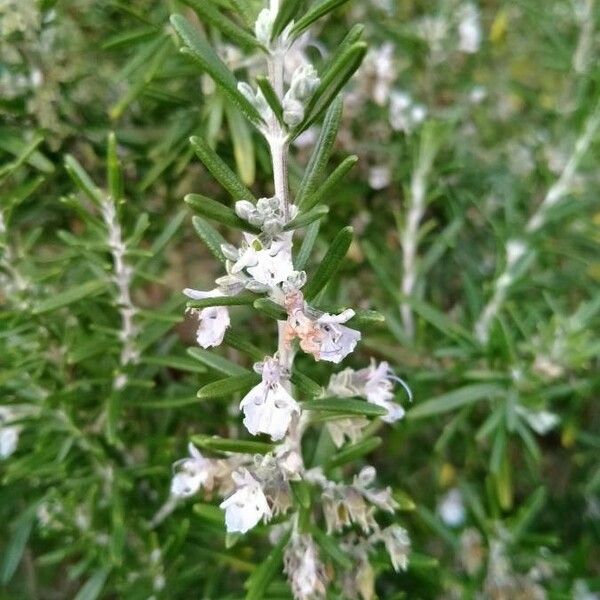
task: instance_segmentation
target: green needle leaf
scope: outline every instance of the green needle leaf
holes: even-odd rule
[[[250,371],[231,361],[213,352],[210,352],[201,348],[192,347],[187,349],[188,354],[193,358],[201,362],[211,369],[229,376],[238,376],[250,373]]]
[[[344,159],[328,177],[324,182],[306,195],[302,207],[305,210],[309,210],[314,206],[326,202],[327,198],[331,198],[335,189],[345,178],[348,173],[358,163],[358,158],[355,154]]]
[[[303,205],[307,196],[315,192],[320,181],[324,174],[339,127],[341,119],[343,104],[341,98],[337,98],[328,110],[321,130],[320,135],[306,170],[299,189],[296,196],[296,202],[300,208],[305,209]]]
[[[200,448],[218,452],[227,452],[257,454],[266,454],[273,451],[274,445],[267,443],[251,440],[240,440],[225,438],[221,438],[217,436],[199,435],[193,435],[191,439],[194,444]]]
[[[217,230],[212,227],[207,221],[200,217],[196,216],[191,219],[196,231],[211,252],[222,264],[226,264],[226,259],[222,252],[221,247],[226,241]]]
[[[262,48],[261,44],[258,41],[253,35],[220,12],[216,7],[206,0],[183,0],[183,2],[192,8],[201,18],[204,22],[208,23],[218,29],[228,38],[243,48],[249,49]]]
[[[190,140],[195,152],[205,166],[213,176],[230,194],[236,200],[250,200],[255,202],[256,200],[252,193],[241,181],[238,177],[210,146],[206,141],[201,138],[193,135]]]
[[[414,419],[429,417],[445,413],[478,401],[484,399],[496,396],[506,390],[497,384],[472,384],[441,395],[421,403],[407,413],[407,418]]]
[[[207,218],[243,231],[255,233],[260,233],[260,229],[250,224],[246,221],[242,219],[230,208],[221,203],[199,194],[189,194],[183,199],[194,211]]]
[[[333,397],[329,398],[321,398],[300,403],[303,410],[324,412],[348,415],[375,417],[387,415],[387,410],[384,408],[366,401],[349,398],[344,398]]]
[[[297,36],[307,29],[316,21],[332,11],[346,3],[349,0],[326,0],[313,7],[300,19],[296,22],[292,29],[292,34]]]
[[[102,280],[92,280],[71,288],[63,293],[56,294],[47,299],[42,301],[34,307],[33,314],[38,315],[44,314],[64,307],[84,299],[88,297],[98,295],[106,290],[108,283]]]
[[[173,14],[170,19],[173,26],[185,45],[182,49],[184,53],[188,54],[197,61],[200,65],[214,80],[228,98],[237,104],[252,122],[260,124],[262,119],[255,107],[238,91],[236,79],[209,44],[186,18],[178,14]]]
[[[325,466],[329,469],[337,467],[355,461],[359,458],[371,452],[381,445],[382,439],[378,437],[372,437],[347,446],[343,449],[327,460]]]
[[[259,375],[255,373],[249,373],[230,377],[209,383],[200,389],[197,394],[198,398],[204,400],[217,398],[228,397],[238,392],[247,391],[254,386],[259,383],[261,379]]]
[[[314,299],[330,280],[340,267],[351,244],[353,235],[353,228],[349,226],[342,229],[334,239],[327,252],[313,276],[304,288],[304,295],[307,301]]]
[[[65,159],[65,168],[71,178],[77,186],[90,200],[99,205],[104,201],[105,195],[94,183],[90,177],[77,160],[72,155],[67,155]]]
[[[284,227],[284,231],[290,231],[306,227],[312,223],[325,217],[329,212],[329,207],[321,205],[313,208],[303,213],[299,214],[296,218],[291,221]]]

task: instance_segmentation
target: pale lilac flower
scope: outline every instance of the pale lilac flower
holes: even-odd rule
[[[190,457],[179,460],[174,465],[175,472],[171,484],[171,494],[176,497],[181,498],[185,498],[194,495],[201,487],[205,486],[212,487],[212,479],[213,477],[211,463],[209,459],[204,458],[197,448],[191,442],[188,446]]]
[[[230,319],[227,307],[221,306],[215,306],[199,310],[195,309],[190,309],[198,315],[199,326],[196,334],[198,344],[204,348],[219,346],[222,342],[226,331],[230,324]],[[186,296],[192,299],[199,300],[207,298],[221,297],[225,295],[218,288],[207,292],[187,288],[182,291]]]
[[[363,371],[366,380],[363,393],[369,402],[382,407],[388,411],[388,414],[382,417],[383,421],[391,423],[401,419],[405,413],[404,409],[398,404],[393,401],[394,397],[393,390],[394,382],[399,382],[407,392],[410,398],[412,397],[410,390],[402,380],[394,375],[387,362],[381,362],[378,366],[373,361],[369,368]]]
[[[269,434],[274,441],[282,439],[288,430],[293,414],[301,412],[298,404],[281,383],[282,375],[282,367],[276,358],[268,358],[262,363],[258,363],[255,368],[262,373],[262,381],[249,392],[241,401],[240,408],[245,412],[244,424],[250,433],[254,435],[261,433]]]
[[[220,508],[224,509],[227,532],[231,533],[236,532],[245,533],[257,525],[261,519],[268,520],[271,516],[271,511],[264,493],[260,484],[245,468],[231,475],[236,483],[236,491],[220,504]]]
[[[352,309],[348,309],[337,315],[326,313],[319,317],[316,321],[316,327],[321,331],[320,341],[320,345],[318,354],[320,359],[336,363],[340,362],[349,354],[353,351],[361,337],[361,332],[342,325],[353,317],[355,313]]]

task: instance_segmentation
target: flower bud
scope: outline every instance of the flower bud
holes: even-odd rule
[[[274,16],[268,8],[264,8],[259,14],[255,23],[255,35],[257,40],[263,45],[268,46],[270,42],[274,20]]]
[[[295,127],[301,123],[304,118],[305,110],[304,112],[304,107],[300,101],[286,95],[283,102],[283,119],[286,124],[291,127]]]

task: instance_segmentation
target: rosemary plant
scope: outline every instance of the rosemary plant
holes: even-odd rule
[[[353,352],[362,335],[353,327],[362,317],[349,307],[343,310],[320,306],[320,293],[339,268],[352,240],[352,227],[340,230],[316,268],[305,271],[320,222],[329,213],[319,194],[320,186],[331,186],[325,172],[342,114],[341,88],[361,64],[367,46],[360,39],[362,26],[353,27],[320,73],[305,60],[291,69],[295,41],[317,21],[341,3],[330,0],[300,15],[301,2],[272,1],[257,15],[252,38],[209,4],[196,7],[199,13],[238,42],[256,47],[262,68],[251,81],[237,81],[199,31],[182,15],[171,16],[171,22],[183,42],[182,51],[191,55],[238,106],[264,138],[270,151],[274,195],[256,199],[206,142],[195,136],[190,141],[205,166],[233,197],[234,208],[197,194],[189,194],[185,201],[200,215],[193,218],[196,231],[226,268],[226,274],[216,280],[217,288],[207,292],[187,288],[188,310],[198,318],[197,341],[202,349],[191,349],[191,355],[229,375],[204,387],[197,394],[204,399],[240,394],[244,428],[253,436],[267,436],[268,442],[193,437],[193,441],[204,450],[228,450],[227,458],[206,458],[192,442],[189,457],[177,462],[171,490],[174,497],[191,497],[201,489],[221,495],[227,533],[243,536],[262,522],[277,521],[271,532],[276,546],[260,569],[254,572],[247,586],[247,598],[263,598],[270,580],[281,567],[281,560],[296,599],[324,598],[336,588],[347,598],[359,588],[363,597],[371,597],[374,577],[369,557],[378,543],[385,544],[395,570],[407,568],[410,543],[406,530],[394,522],[382,527],[375,518],[376,510],[393,514],[398,506],[390,488],[377,488],[375,468],[366,464],[349,484],[342,481],[340,467],[367,454],[381,442],[370,433],[369,418],[378,418],[393,424],[405,414],[394,398],[393,385],[401,380],[393,375],[386,361],[358,370],[347,368],[330,376],[328,385],[320,386],[296,367],[295,355],[299,350],[315,360],[338,364]],[[262,350],[250,345],[239,332],[230,332],[229,306],[249,306],[275,319],[273,348]],[[297,189],[291,191],[288,166],[291,142],[323,117],[321,132]],[[214,359],[205,349],[220,345],[226,337],[229,344],[257,359],[252,372]],[[306,432],[315,428],[327,429],[338,450],[334,455],[307,457],[303,442]],[[241,232],[240,247],[227,243],[209,223],[211,219]],[[336,560],[335,572],[324,566],[328,557]],[[294,248],[294,240],[305,231],[301,249]],[[353,523],[357,528],[349,533],[347,527]]]

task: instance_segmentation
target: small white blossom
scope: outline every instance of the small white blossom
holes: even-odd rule
[[[450,527],[459,527],[465,522],[465,510],[462,495],[458,489],[452,488],[442,499],[437,509],[440,517],[445,524]]]
[[[198,316],[199,326],[197,330],[197,343],[204,348],[219,346],[222,342],[226,331],[230,324],[229,310],[225,306],[216,306],[205,308],[200,310],[192,309]],[[218,289],[207,292],[187,288],[182,291],[187,297],[197,300],[214,297],[221,297],[225,295]]]
[[[211,487],[212,474],[211,461],[203,457],[197,448],[191,442],[188,446],[190,457],[179,460],[174,465],[175,474],[172,479],[171,486],[171,494],[178,498],[186,498],[195,494],[203,486],[209,485]]]
[[[474,4],[470,3],[462,6],[459,12],[459,23],[458,27],[459,33],[459,50],[465,53],[477,53],[481,45],[482,35],[479,10]]]
[[[525,420],[532,429],[539,435],[545,435],[560,424],[560,417],[554,413],[545,410],[533,411],[528,410],[521,406],[517,406],[517,411]]]
[[[391,171],[388,165],[376,165],[369,169],[368,179],[371,189],[376,190],[380,190],[389,186],[391,182]]]
[[[387,362],[382,362],[378,365],[373,362],[365,373],[366,377],[366,382],[364,385],[364,395],[370,403],[383,407],[388,411],[387,415],[381,417],[383,421],[390,423],[400,420],[404,416],[405,412],[403,408],[394,401],[393,386],[395,381],[399,382],[405,389],[411,399],[411,391],[401,379],[393,375]]]
[[[262,381],[249,392],[241,401],[240,408],[245,412],[244,424],[250,433],[254,435],[261,433],[269,434],[274,441],[282,439],[288,430],[293,414],[300,412],[300,407],[281,383],[282,375],[282,367],[276,358],[267,358],[263,363],[259,363],[254,367],[262,373]]]
[[[236,491],[220,504],[220,508],[225,510],[226,529],[228,533],[245,533],[257,525],[261,519],[268,520],[271,516],[271,511],[264,493],[260,484],[245,468],[232,474],[236,487]]]
[[[409,94],[397,90],[392,92],[390,96],[389,115],[389,120],[392,127],[395,131],[401,131],[405,133],[410,134],[419,124],[423,122],[427,114],[427,110],[423,105],[414,103]]]
[[[17,449],[21,428],[19,425],[13,425],[9,423],[14,420],[16,416],[12,410],[8,407],[0,406],[0,460],[5,459],[12,455]]]
[[[408,533],[405,529],[397,525],[392,525],[381,532],[380,536],[384,543],[395,571],[406,570],[408,566],[408,557],[411,545]]]

